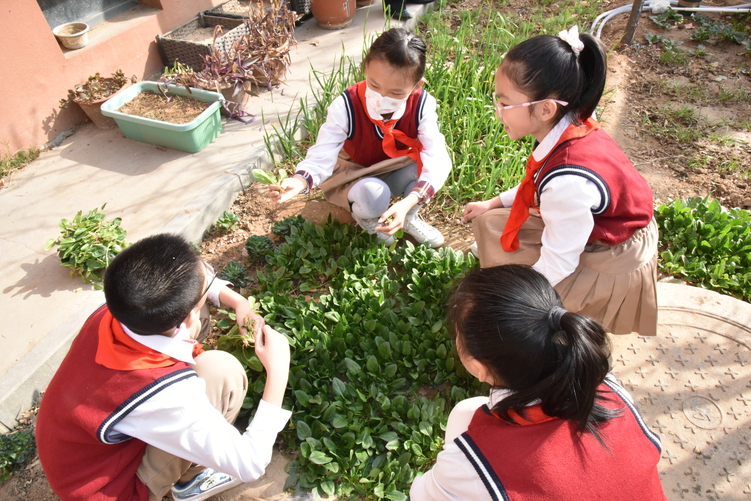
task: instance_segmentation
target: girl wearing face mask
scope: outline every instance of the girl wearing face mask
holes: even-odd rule
[[[451,169],[451,161],[445,146],[445,140],[438,127],[435,98],[423,89],[426,47],[424,41],[400,27],[385,32],[375,40],[364,60],[365,80],[346,89],[329,107],[326,122],[321,126],[316,143],[308,151],[306,158],[298,164],[295,175],[269,188],[269,197],[280,204],[318,185],[330,202],[348,209],[359,226],[388,245],[393,243],[393,234],[402,229],[419,243],[427,242],[433,248],[443,244],[444,238],[441,232],[419,218],[418,211],[443,185]],[[397,203],[391,204],[391,197],[402,197]]]

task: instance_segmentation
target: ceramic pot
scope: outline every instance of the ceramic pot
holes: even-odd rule
[[[331,30],[344,28],[348,26],[352,23],[356,8],[355,0],[311,0],[311,11],[321,28]]]
[[[357,8],[366,7],[371,5],[376,1],[374,0],[356,0],[356,6]]]
[[[58,26],[53,29],[53,33],[66,49],[78,49],[84,47],[88,42],[88,36],[89,26],[85,23],[76,22],[72,23],[68,23]]]
[[[220,89],[221,93],[225,100],[228,108],[232,111],[239,111],[243,110],[248,101],[251,94],[252,86],[251,82],[245,82],[241,91],[234,95],[234,87],[225,87]],[[220,110],[222,115],[229,115],[229,113],[223,106]]]
[[[99,128],[105,129],[118,127],[114,119],[103,115],[101,112],[101,105],[108,100],[119,94],[124,90],[132,85],[132,83],[129,79],[118,91],[104,98],[92,101],[82,101],[74,99],[74,102],[78,104],[83,110],[89,119]]]

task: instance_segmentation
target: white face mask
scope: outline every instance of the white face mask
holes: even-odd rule
[[[405,109],[408,96],[402,99],[397,99],[383,96],[366,85],[365,95],[366,99],[366,108],[370,117],[375,120],[382,120],[382,115],[393,114]]]

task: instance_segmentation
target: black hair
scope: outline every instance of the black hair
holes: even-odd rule
[[[484,365],[491,372],[495,386],[511,389],[513,393],[496,404],[492,411],[504,419],[514,421],[508,414],[511,409],[523,417],[525,407],[539,400],[544,414],[576,422],[579,431],[591,431],[599,438],[595,426],[619,414],[597,403],[595,399],[604,399],[597,389],[608,373],[610,351],[606,333],[598,323],[588,317],[563,310],[560,297],[545,277],[530,267],[519,265],[504,265],[473,270],[461,282],[450,299],[448,309],[448,324],[454,340],[459,337],[461,350]]]
[[[559,107],[554,120],[560,120],[567,112],[572,112],[575,123],[580,123],[592,116],[604,90],[607,70],[607,60],[603,45],[598,38],[588,34],[579,34],[584,47],[577,56],[570,45],[558,36],[542,35],[531,38],[513,47],[504,58],[501,71],[512,81],[521,92],[529,96],[534,101],[550,98],[566,101],[569,105]]]
[[[138,241],[125,249],[116,256],[106,270],[104,277],[104,292],[108,308],[115,319],[139,334],[160,334],[180,325],[198,303],[204,291],[204,276],[201,259],[182,236],[167,234],[158,234]]]
[[[401,28],[392,28],[378,36],[371,46],[364,60],[365,68],[372,60],[381,60],[398,69],[406,72],[413,78],[415,83],[419,82],[424,76],[426,65],[426,54],[427,48],[425,42],[413,33]]]

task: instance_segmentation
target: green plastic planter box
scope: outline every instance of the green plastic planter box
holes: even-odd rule
[[[121,130],[127,138],[150,143],[192,153],[200,151],[215,138],[222,130],[220,111],[222,95],[216,92],[191,88],[190,93],[184,86],[169,86],[167,93],[191,97],[212,104],[194,120],[186,124],[177,124],[130,115],[116,111],[135,98],[142,92],[149,91],[155,93],[160,93],[156,82],[139,82],[126,89],[101,105],[102,114],[113,118]]]

